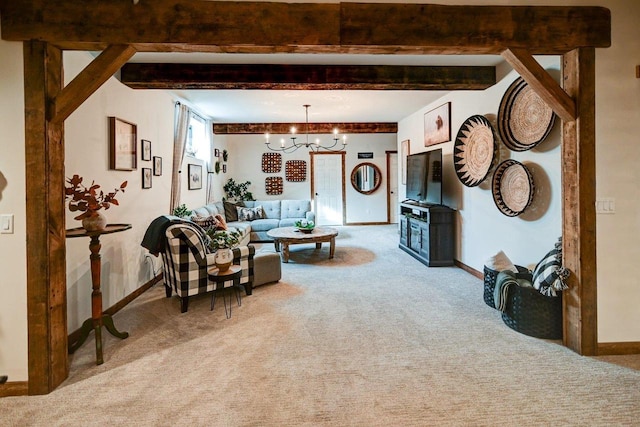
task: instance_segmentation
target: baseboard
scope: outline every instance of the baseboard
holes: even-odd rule
[[[163,273],[162,272],[124,298],[112,306],[104,310],[104,313],[112,316],[145,292],[157,283],[161,281],[163,277]],[[68,343],[73,343],[79,339],[81,332],[80,328],[68,334]]]
[[[28,382],[24,381],[17,381],[15,382],[8,382],[0,385],[0,397],[19,396],[28,396]]]
[[[597,352],[597,356],[612,355],[623,355],[640,354],[640,342],[610,342],[606,343],[598,343]]]
[[[483,280],[484,278],[484,274],[463,263],[458,260],[454,259],[454,265],[474,276],[479,279]]]
[[[355,226],[374,225],[388,225],[391,223],[384,221],[386,222],[345,222],[344,225],[347,226]]]

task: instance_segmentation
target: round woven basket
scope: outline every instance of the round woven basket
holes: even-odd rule
[[[498,133],[501,139],[508,148],[514,151],[526,151],[541,143],[548,135],[552,128],[555,120],[555,115],[553,111],[521,77],[513,82],[505,93],[501,101],[498,113]]]
[[[475,115],[470,117],[463,123],[458,132],[454,145],[454,165],[458,178],[465,186],[472,187],[477,186],[485,180],[489,173],[496,157],[497,149],[495,134],[494,130],[490,123],[484,116],[479,115]]]
[[[494,201],[497,207],[504,215],[512,217],[519,215],[529,206],[533,199],[534,189],[534,184],[531,174],[526,166],[517,161],[512,159],[508,159],[498,165],[494,174],[492,182],[492,191]]]

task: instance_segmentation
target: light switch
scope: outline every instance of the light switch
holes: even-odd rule
[[[596,214],[614,214],[616,209],[615,204],[615,198],[601,198],[596,200]]]
[[[13,214],[2,214],[4,215],[0,215],[0,234],[13,234],[14,230],[13,220],[14,218]]]

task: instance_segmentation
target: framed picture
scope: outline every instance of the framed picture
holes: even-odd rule
[[[451,141],[451,132],[450,119],[451,103],[448,102],[424,114],[424,147],[446,142]]]
[[[109,165],[109,169],[114,170],[130,171],[137,168],[137,126],[134,124],[115,117],[108,117],[109,123],[109,150],[110,154]]]
[[[191,190],[202,189],[202,165],[188,164],[188,189]]]
[[[156,176],[161,176],[162,174],[162,158],[158,156],[153,156],[153,175]]]
[[[223,173],[227,173],[227,166],[228,165],[224,164],[222,166],[222,171]]]
[[[410,153],[410,140],[405,140],[401,142],[400,164],[402,185],[406,185],[407,177],[407,158]]]
[[[220,157],[220,153],[219,149],[215,148],[217,149],[214,149],[214,157],[218,158]]]
[[[147,189],[152,187],[152,169],[150,168],[142,168],[142,187],[143,189]]]
[[[144,161],[149,161],[152,159],[151,150],[151,141],[142,139],[141,142],[141,148],[142,152],[141,159]]]

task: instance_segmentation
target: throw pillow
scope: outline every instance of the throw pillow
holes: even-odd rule
[[[568,288],[565,281],[569,275],[569,271],[562,266],[562,245],[560,237],[559,241],[552,250],[548,252],[536,266],[534,270],[532,279],[533,287],[543,294],[549,296],[557,296],[557,292]]]
[[[225,218],[222,214],[218,214],[214,215],[215,218],[218,222],[218,229],[223,230],[227,230],[228,228]]]
[[[227,222],[229,222],[238,221],[237,208],[238,206],[243,207],[244,207],[244,203],[240,201],[241,202],[234,203],[224,201],[225,218]]]
[[[239,207],[236,208],[239,221],[251,221],[264,218],[264,211],[261,205],[253,208]]]
[[[195,223],[204,229],[207,230],[211,228],[216,228],[218,225],[218,221],[214,216],[210,216],[206,217],[201,215],[191,216],[191,221]]]

